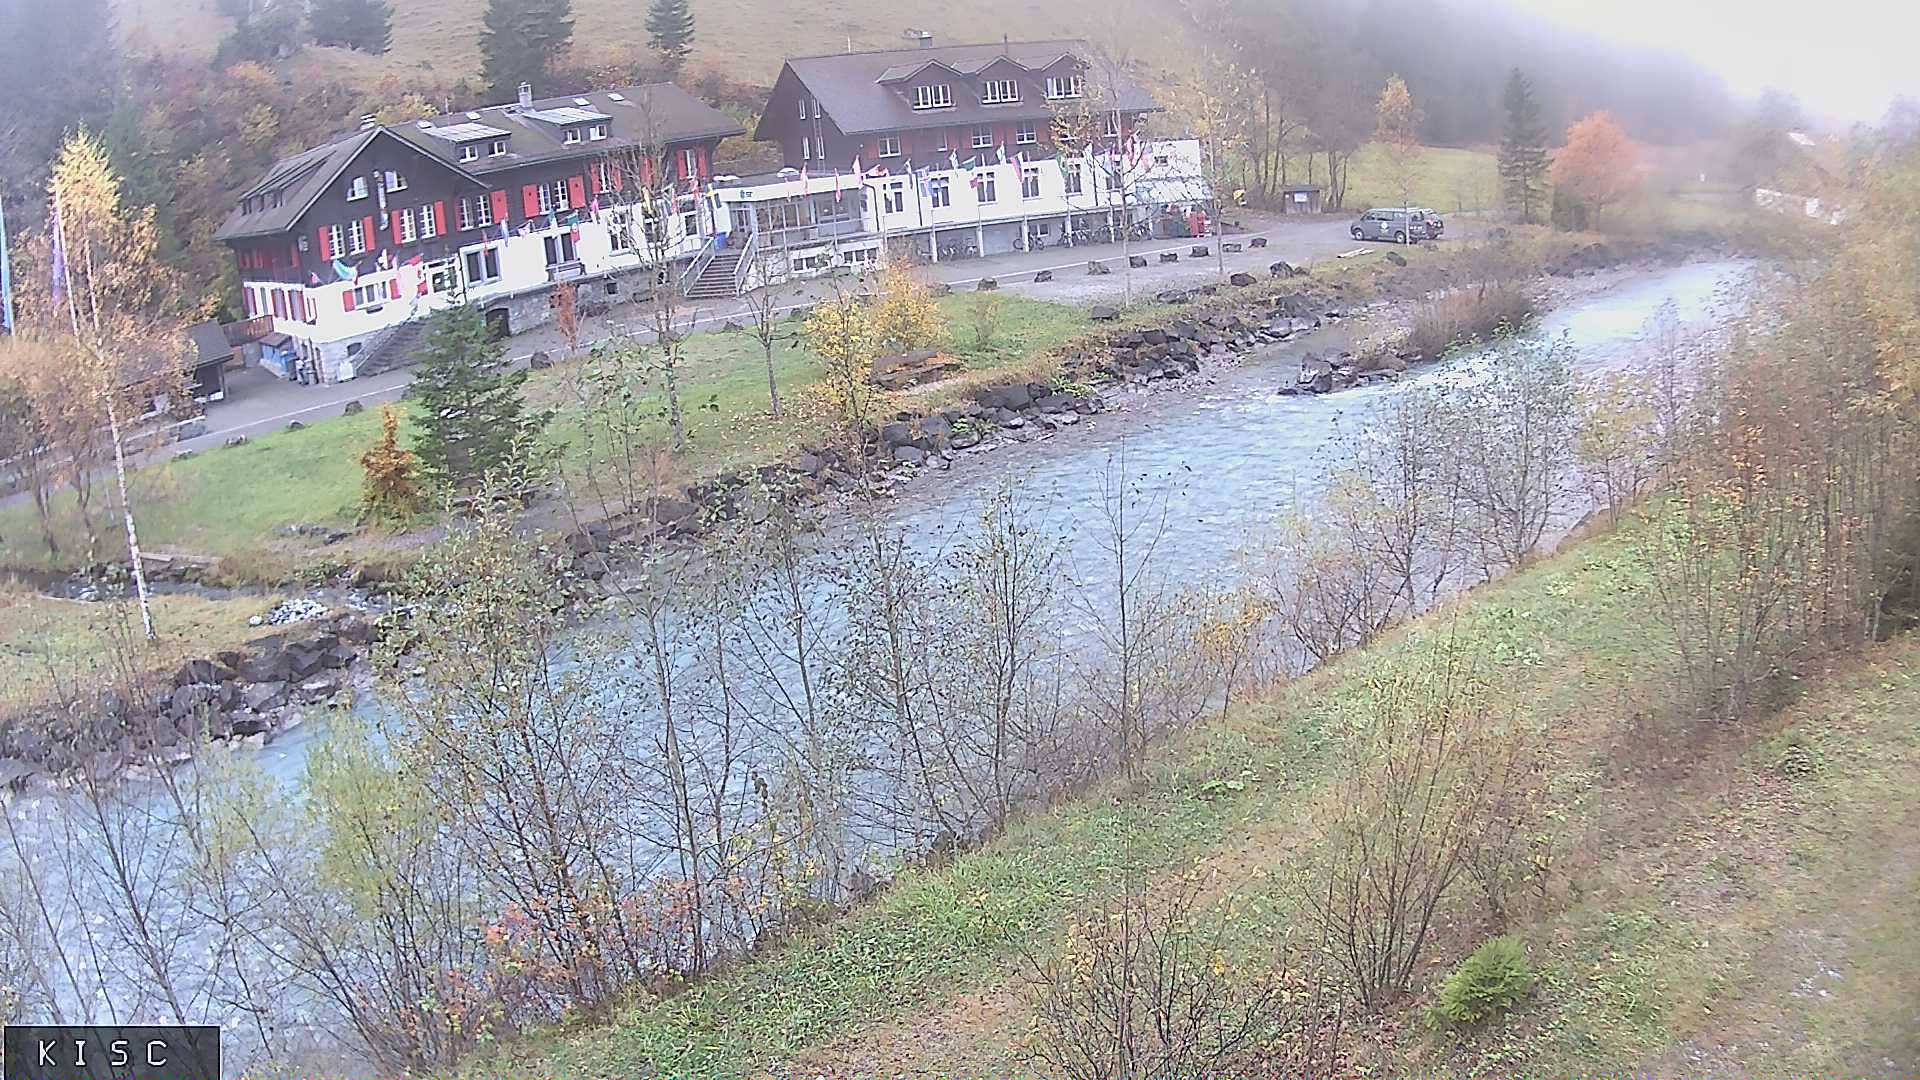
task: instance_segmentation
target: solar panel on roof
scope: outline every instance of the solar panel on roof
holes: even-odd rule
[[[589,98],[581,97],[576,97],[573,102],[579,106],[590,106],[592,103]]]
[[[480,139],[493,138],[508,135],[506,131],[482,123],[462,123],[443,127],[430,129],[428,133],[438,138],[455,142],[462,142]]]

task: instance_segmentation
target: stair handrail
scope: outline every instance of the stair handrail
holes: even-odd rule
[[[697,281],[718,252],[719,246],[717,236],[709,239],[692,261],[680,279],[680,290],[682,295],[686,295]]]
[[[733,270],[732,281],[732,295],[737,296],[742,294],[745,281],[756,258],[760,237],[758,232],[753,232],[750,236]]]

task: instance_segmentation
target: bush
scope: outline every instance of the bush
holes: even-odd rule
[[[1533,979],[1522,942],[1512,936],[1499,936],[1483,942],[1442,985],[1437,1002],[1432,1006],[1431,1017],[1436,1023],[1475,1024],[1516,1006],[1530,991]]]
[[[1504,280],[1476,285],[1446,293],[1421,305],[1414,313],[1404,346],[1417,356],[1430,359],[1440,357],[1454,348],[1520,329],[1534,314],[1534,297],[1530,286],[1522,280]]]

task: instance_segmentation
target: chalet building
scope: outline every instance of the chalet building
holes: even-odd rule
[[[659,84],[536,101],[525,85],[515,103],[388,126],[375,123],[280,162],[248,190],[217,234],[237,258],[246,314],[291,339],[297,359],[288,375],[307,381],[333,381],[368,373],[411,344],[421,315],[460,303],[479,303],[499,331],[519,330],[550,319],[549,291],[557,281],[579,280],[613,295],[624,285],[649,289],[658,273],[680,273],[708,253],[726,223],[712,185],[712,155],[721,139],[745,133],[737,123],[671,85]]]
[[[1148,116],[1161,110],[1149,93],[1123,74],[1098,72],[1084,42],[1070,40],[938,46],[922,34],[919,47],[791,59],[778,76],[754,138],[778,145],[786,167],[779,174],[726,183],[719,192],[736,244],[747,243],[779,273],[803,273],[874,260],[882,246],[932,260],[1114,237],[1120,229],[1164,235],[1187,226],[1196,207],[1209,212],[1196,141],[1150,138]],[[1056,145],[1056,117],[1085,133],[1069,146]]]

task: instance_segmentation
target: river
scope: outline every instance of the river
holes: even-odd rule
[[[1322,396],[1280,394],[1277,388],[1293,381],[1304,353],[1338,351],[1353,331],[1337,324],[1297,341],[1258,352],[1236,364],[1210,367],[1180,387],[1117,391],[1117,406],[1044,438],[962,453],[945,470],[927,469],[905,483],[883,513],[921,554],[936,554],[960,544],[975,526],[982,501],[1011,480],[1042,531],[1059,537],[1067,572],[1099,590],[1102,575],[1075,572],[1098,565],[1110,463],[1124,466],[1126,479],[1153,493],[1156,514],[1162,517],[1155,556],[1158,573],[1183,585],[1234,585],[1250,574],[1280,520],[1296,514],[1311,518],[1323,493],[1327,451],[1342,431],[1364,425],[1377,404],[1409,387],[1471,376],[1479,357],[1471,353],[1416,369],[1407,376]],[[1751,268],[1742,262],[1720,261],[1614,274],[1578,286],[1531,331],[1569,342],[1579,370],[1593,372],[1623,367],[1644,353],[1646,328],[1666,311],[1684,328],[1711,328]],[[267,774],[286,781],[297,777],[323,725],[310,720],[256,753]],[[25,832],[46,829],[65,808],[59,795],[43,794],[14,798],[6,811]],[[64,917],[99,922],[102,916],[76,897]],[[362,690],[358,709],[372,716],[380,707],[379,698]],[[849,524],[828,526],[827,546],[851,534]],[[234,1023],[237,1016],[211,1016],[214,1022]]]

